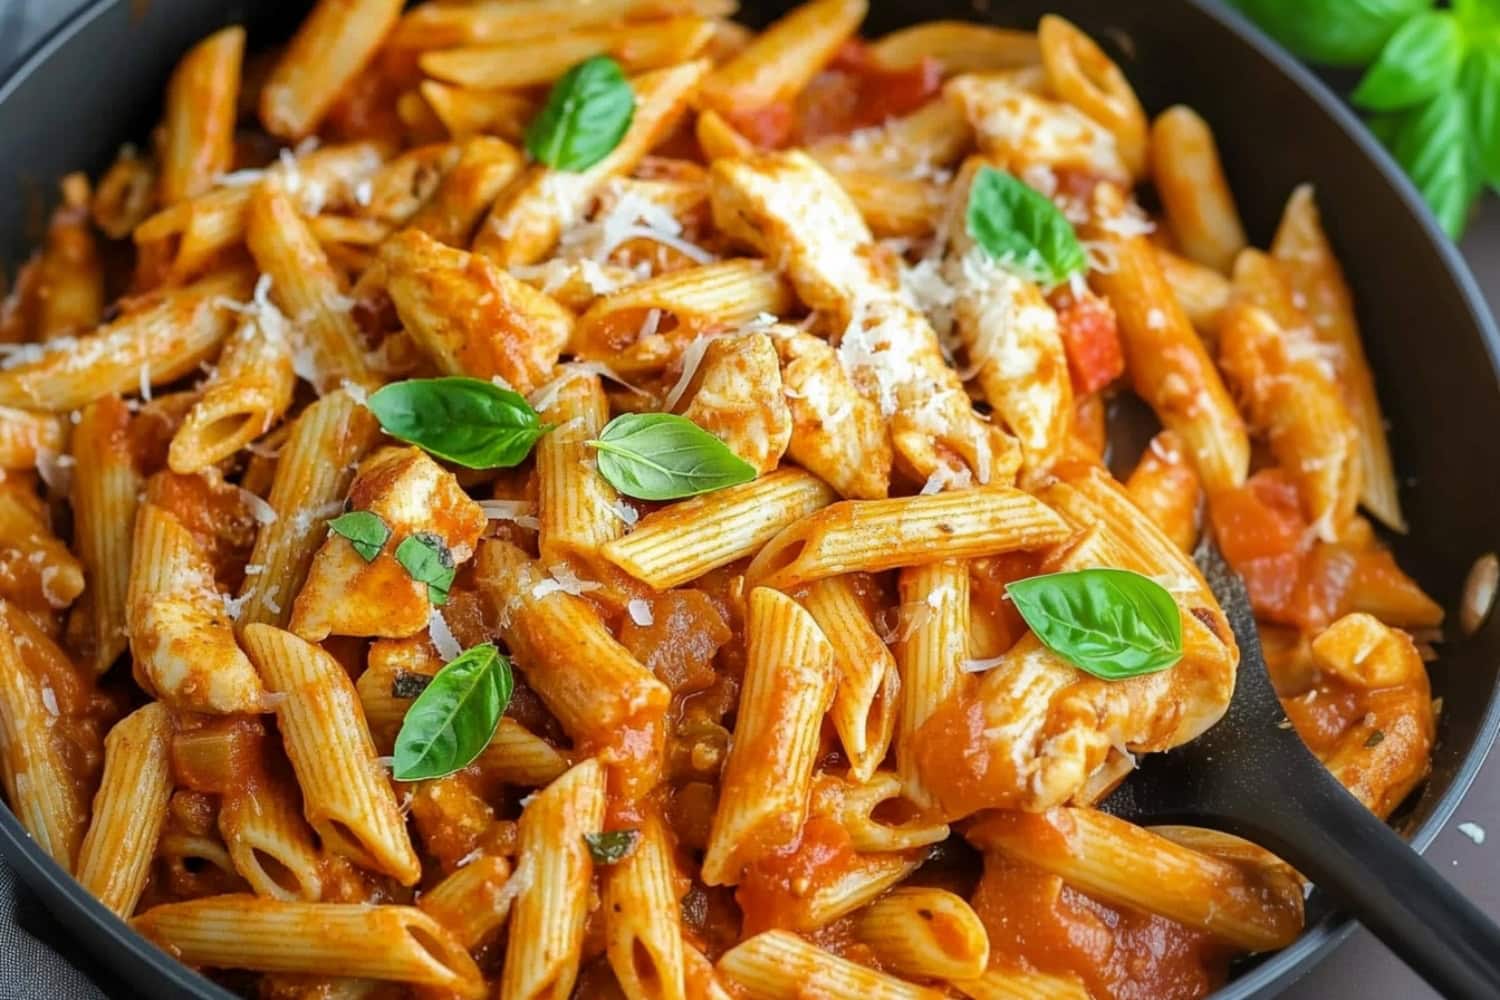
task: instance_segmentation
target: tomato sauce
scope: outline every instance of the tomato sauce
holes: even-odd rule
[[[1125,362],[1114,310],[1106,300],[1087,291],[1077,297],[1065,285],[1049,296],[1049,301],[1057,313],[1060,332],[1068,362],[1073,387],[1076,394],[1083,396],[1099,391],[1124,374]]]
[[[823,816],[812,816],[804,824],[799,838],[786,847],[772,851],[749,866],[740,882],[735,897],[744,916],[743,935],[747,937],[764,930],[795,927],[805,899],[818,889],[833,884],[857,860],[849,834],[836,820]]]

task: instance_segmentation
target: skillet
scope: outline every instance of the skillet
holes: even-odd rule
[[[1388,155],[1326,87],[1236,15],[1207,0],[928,0],[920,5],[876,0],[864,30],[873,36],[918,20],[951,17],[1030,27],[1042,13],[1060,12],[1102,43],[1127,74],[1150,113],[1183,100],[1211,122],[1252,244],[1266,246],[1289,191],[1303,180],[1315,184],[1324,222],[1355,294],[1364,338],[1387,415],[1411,533],[1392,542],[1399,562],[1453,615],[1465,574],[1477,554],[1500,549],[1500,433],[1500,338],[1467,268]],[[122,142],[145,136],[159,112],[160,93],[178,57],[196,40],[230,22],[250,27],[252,47],[283,39],[308,5],[229,0],[93,0],[33,49],[0,90],[0,266],[13,270],[37,240],[54,180],[72,169],[102,170]],[[1494,698],[1500,667],[1500,623],[1492,620],[1477,636],[1446,642],[1431,672],[1433,692],[1443,700],[1431,777],[1395,821],[1419,851],[1431,843],[1472,781],[1500,725],[1500,702]],[[137,937],[48,859],[5,807],[0,809],[0,853],[78,943],[131,987],[152,998],[227,998],[231,996]],[[1308,905],[1309,929],[1282,952],[1244,962],[1214,1000],[1269,997],[1308,969],[1349,934],[1355,924],[1334,912],[1315,893]],[[788,0],[742,0],[742,19],[762,24],[792,5]]]

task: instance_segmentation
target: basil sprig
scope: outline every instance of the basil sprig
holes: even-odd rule
[[[490,742],[513,691],[513,678],[508,660],[490,642],[471,647],[442,668],[408,708],[395,743],[393,773],[398,781],[414,781],[440,777],[461,769],[473,761]]]
[[[1456,240],[1466,227],[1472,205],[1486,184],[1500,192],[1500,4],[1493,0],[1455,0],[1445,9],[1434,9],[1434,0],[1235,0],[1249,15],[1294,51],[1312,60],[1340,65],[1370,64],[1350,99],[1373,114],[1369,126],[1405,170],[1446,232]]]
[[[1032,577],[1007,584],[1007,592],[1027,624],[1047,648],[1089,674],[1107,680],[1118,680],[1167,669],[1182,658],[1181,618],[1176,603],[1164,587],[1143,575],[1124,570],[1100,568]]]
[[[637,844],[640,834],[635,828],[583,835],[593,861],[601,865],[612,865],[628,857]]]
[[[756,469],[733,452],[722,441],[685,417],[663,413],[618,415],[605,426],[598,439],[586,443],[596,449],[599,473],[619,492],[638,499],[658,501],[684,498],[755,480]]]
[[[442,459],[473,469],[509,468],[522,462],[546,430],[536,412],[521,395],[485,380],[454,376],[429,379],[414,379],[388,384],[369,396],[368,405],[387,434],[417,446]]]
[[[395,558],[416,582],[427,584],[429,602],[435,605],[446,604],[456,572],[453,557],[440,536],[429,532],[416,532],[405,539],[396,547]]]
[[[628,130],[635,112],[635,95],[619,64],[612,58],[600,55],[587,59],[573,67],[554,84],[542,109],[525,131],[525,147],[534,160],[554,168],[569,171],[582,171],[600,161],[616,147]]]
[[[969,235],[995,261],[1017,269],[1033,280],[1049,286],[1063,283],[1072,275],[1087,269],[1087,257],[1071,225],[1052,201],[1016,178],[989,167],[982,167],[974,177],[966,210],[966,227]]]
[[[328,522],[329,532],[346,538],[364,561],[368,563],[375,559],[391,536],[391,530],[379,516],[369,511],[350,511]]]

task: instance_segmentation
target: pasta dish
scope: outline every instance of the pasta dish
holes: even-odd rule
[[[1211,994],[1238,956],[1283,948],[1303,931],[1304,880],[1261,847],[1204,828],[1135,825],[1097,808],[1142,757],[1192,741],[1226,712],[1240,656],[1226,619],[1190,554],[1208,535],[1247,582],[1286,720],[1365,807],[1387,817],[1427,776],[1437,715],[1426,675],[1444,613],[1395,563],[1380,533],[1405,531],[1393,465],[1350,294],[1308,186],[1293,190],[1268,248],[1249,245],[1207,121],[1182,104],[1149,117],[1111,56],[1062,16],[1025,31],[940,20],[861,40],[866,0],[811,0],[758,33],[733,22],[735,0],[318,0],[286,45],[250,53],[242,27],[223,28],[183,55],[166,89],[159,126],[97,176],[68,175],[39,249],[17,273],[0,315],[0,767],[8,805],[43,851],[141,935],[236,992],[255,997],[699,1000],[1170,1000]],[[1109,444],[1132,395],[1156,418],[1139,458]]]

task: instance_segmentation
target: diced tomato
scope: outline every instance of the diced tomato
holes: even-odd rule
[[[736,109],[726,114],[725,118],[733,128],[760,149],[778,149],[789,145],[797,130],[797,112],[790,101],[781,101],[757,108]]]
[[[1301,512],[1296,483],[1281,470],[1266,470],[1253,475],[1242,488],[1218,492],[1211,499],[1211,515],[1216,539],[1227,560],[1235,566],[1253,559],[1277,556],[1296,552],[1309,527]]]
[[[1080,396],[1098,391],[1124,373],[1124,359],[1114,311],[1107,301],[1090,293],[1076,298],[1069,289],[1063,288],[1050,297],[1057,314],[1074,390]]]

